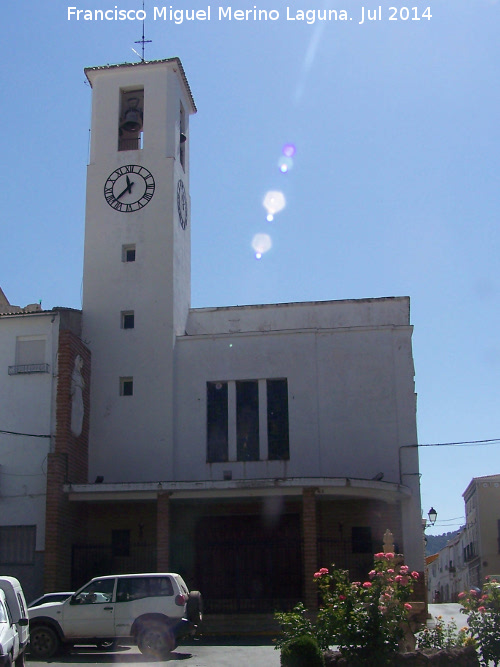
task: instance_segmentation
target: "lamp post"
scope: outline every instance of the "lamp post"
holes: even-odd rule
[[[429,509],[428,515],[429,521],[431,526],[434,525],[437,519],[437,512],[432,506],[430,510]]]

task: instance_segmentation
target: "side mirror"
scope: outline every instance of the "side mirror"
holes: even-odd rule
[[[20,618],[17,622],[18,625],[23,626],[28,626],[29,624],[29,619],[27,618]]]

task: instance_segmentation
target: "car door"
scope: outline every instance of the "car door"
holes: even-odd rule
[[[116,579],[112,578],[95,579],[67,600],[63,606],[63,630],[66,638],[71,639],[97,638],[101,637],[106,638],[114,637],[115,633],[114,622],[114,591]]]

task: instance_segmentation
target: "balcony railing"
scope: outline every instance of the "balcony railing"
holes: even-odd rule
[[[49,364],[44,363],[42,364],[29,364],[10,366],[8,368],[8,374],[11,375],[19,374],[36,373],[49,373]]]

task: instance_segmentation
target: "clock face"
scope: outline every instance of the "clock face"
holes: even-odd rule
[[[179,179],[177,187],[177,203],[179,219],[180,224],[183,230],[186,228],[188,219],[188,206],[186,193],[184,185],[181,179],[180,181]]]
[[[106,181],[104,188],[104,195],[107,202],[114,210],[121,212],[132,212],[137,211],[143,207],[150,201],[153,196],[155,188],[155,183],[152,174],[145,168],[139,165],[127,165],[119,168],[112,172]]]

